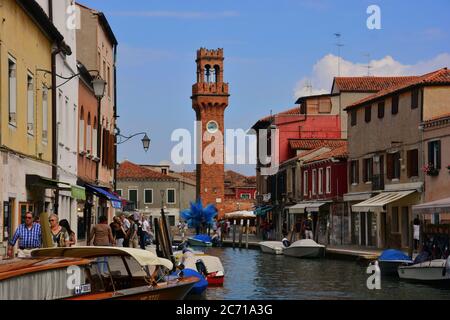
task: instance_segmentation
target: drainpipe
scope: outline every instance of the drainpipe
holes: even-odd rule
[[[53,19],[53,0],[48,0],[49,16],[49,20],[53,22],[54,22]]]
[[[56,73],[56,56],[63,50],[59,47],[52,51],[51,58],[51,65],[52,87],[52,179],[57,181],[57,148],[58,144],[57,131],[57,93],[56,86],[57,88]],[[59,199],[59,190],[57,189],[55,190],[54,213],[58,215]]]
[[[114,48],[114,65],[113,69],[114,73],[114,104],[113,108],[114,116],[115,123],[114,126],[117,127],[117,117],[118,119],[117,110],[117,71],[116,67],[117,53],[117,45],[115,45]],[[118,190],[117,189],[117,180],[116,182],[117,176],[117,137],[114,133],[114,166],[113,179],[114,185],[113,183],[114,191]]]

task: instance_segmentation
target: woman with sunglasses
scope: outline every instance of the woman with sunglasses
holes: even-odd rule
[[[69,246],[70,241],[69,237],[70,238],[69,234],[65,228],[59,225],[59,220],[57,215],[55,214],[51,214],[49,218],[50,225],[52,238],[54,246],[57,247],[65,247]]]

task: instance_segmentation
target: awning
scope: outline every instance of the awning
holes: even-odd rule
[[[406,190],[408,191],[388,192],[383,192],[369,199],[354,205],[352,205],[352,212],[366,212],[385,211],[384,206],[390,203],[394,202],[403,198],[404,197],[416,192],[416,190]]]
[[[256,215],[251,211],[237,211],[233,212],[225,213],[225,217],[229,219],[252,219],[256,218]]]
[[[118,197],[107,191],[99,186],[95,186],[88,184],[84,185],[88,191],[92,192],[98,196],[103,197],[111,201],[112,206],[115,208],[120,209],[122,206],[122,202]]]
[[[319,212],[320,208],[321,207],[327,204],[327,202],[315,202],[317,203],[310,204],[306,209],[307,212]]]
[[[58,184],[71,185],[68,183],[62,182],[48,178],[37,175],[28,175],[27,173],[26,178],[26,186],[29,187],[37,187],[47,189],[58,189],[62,188]]]
[[[80,186],[72,185],[71,188],[71,197],[77,200],[81,200],[85,201],[86,199],[86,190],[85,188]]]
[[[413,213],[418,214],[424,214],[445,213],[450,213],[450,198],[445,198],[439,200],[421,204],[412,206]]]
[[[305,213],[305,209],[309,206],[313,204],[309,203],[306,203],[300,203],[293,206],[287,208],[290,214],[294,214]]]
[[[257,208],[254,211],[255,215],[257,216],[261,216],[266,215],[269,211],[273,210],[273,206],[265,206]]]

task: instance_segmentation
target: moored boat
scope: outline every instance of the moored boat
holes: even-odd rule
[[[191,246],[195,246],[212,247],[213,245],[213,244],[210,237],[207,235],[195,235],[197,236],[190,237],[188,238],[188,242]]]
[[[200,273],[202,271],[205,275],[209,285],[212,286],[219,286],[223,285],[225,276],[225,271],[223,266],[219,258],[214,256],[202,254],[198,255],[192,252],[186,252],[183,261],[185,268],[190,269],[196,270]]]
[[[264,241],[259,243],[261,250],[264,253],[274,254],[279,255],[283,254],[284,246],[282,242],[280,241]]]
[[[314,241],[310,239],[303,239],[297,241],[293,243],[288,247],[284,248],[283,253],[284,255],[289,256],[301,258],[316,258],[321,257],[325,255],[325,246],[318,244]]]
[[[47,300],[58,299],[81,300],[121,299],[150,300],[168,300],[183,299],[199,279],[193,277],[176,278],[169,281],[161,281],[164,274],[173,267],[172,262],[166,259],[160,258],[148,251],[138,249],[111,247],[74,247],[70,248],[56,248],[36,249],[31,252],[32,258],[5,260],[0,264],[0,299],[16,299]],[[68,286],[69,281],[73,281],[73,286]]]
[[[433,282],[450,281],[450,258],[446,259],[437,259],[419,263],[407,266],[398,266],[398,274],[401,279],[421,281],[435,281]]]
[[[403,252],[399,250],[391,249],[387,249],[389,250],[384,250],[378,259],[380,269],[382,275],[398,276],[398,267],[400,266],[413,265],[413,260]]]

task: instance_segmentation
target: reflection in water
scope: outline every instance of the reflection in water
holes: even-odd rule
[[[225,269],[225,283],[223,287],[209,287],[206,292],[206,298],[211,300],[220,299],[242,299],[246,300],[267,299],[416,299],[450,299],[450,285],[440,288],[424,284],[410,283],[394,278],[382,278],[381,284],[382,290],[369,290],[366,286],[367,275],[365,266],[360,265],[355,262],[347,261],[322,259],[314,260],[264,254],[257,250],[253,250],[225,248],[196,248],[209,254],[219,256]]]

